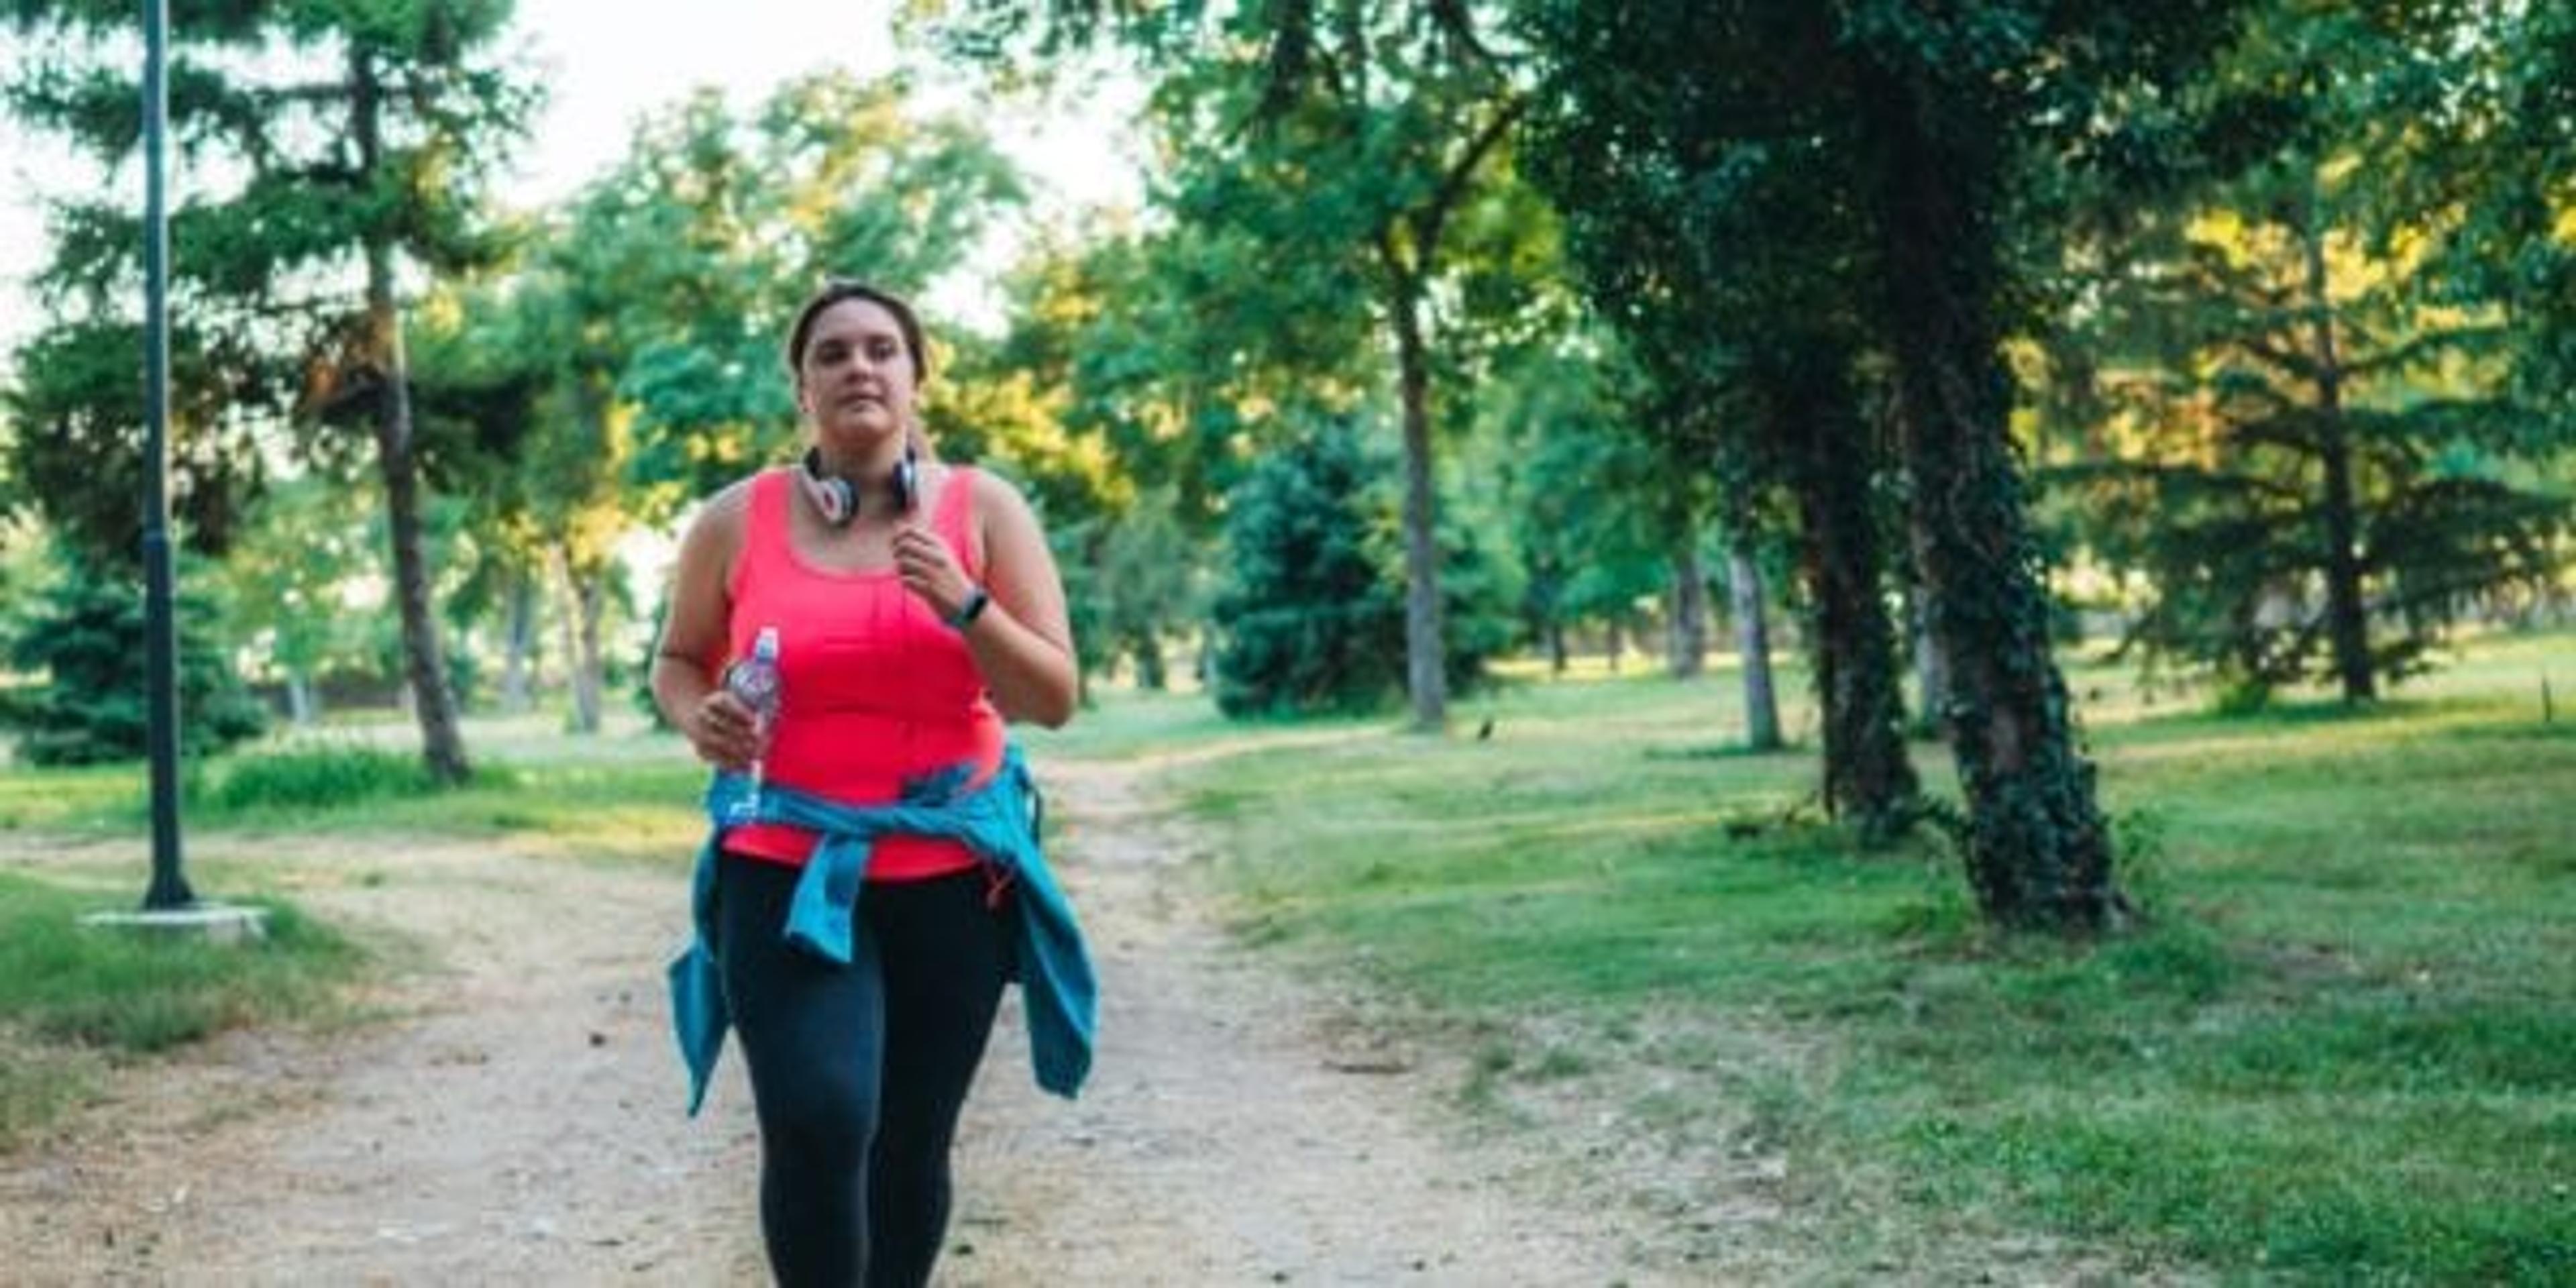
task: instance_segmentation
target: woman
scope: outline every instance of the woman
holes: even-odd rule
[[[728,1023],[741,1034],[762,1136],[761,1218],[772,1268],[782,1285],[919,1284],[927,1280],[948,1219],[950,1141],[1006,981],[1016,968],[1027,986],[1040,1081],[1069,1096],[1088,1066],[1091,982],[1062,900],[1036,854],[1033,791],[1003,729],[1005,719],[1060,727],[1074,712],[1077,679],[1063,590],[1040,526],[1021,494],[997,476],[928,459],[915,401],[929,367],[918,318],[901,299],[863,284],[835,280],[804,304],[785,344],[799,409],[813,439],[801,465],[765,470],[716,494],[684,534],[652,685],[661,711],[719,773],[699,881],[699,944],[674,967],[675,1000],[698,1097]],[[783,702],[767,721],[721,681],[765,629],[775,631]]]

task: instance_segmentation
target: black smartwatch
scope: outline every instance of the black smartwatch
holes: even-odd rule
[[[954,612],[945,618],[946,624],[953,629],[963,632],[978,619],[990,603],[990,597],[984,586],[976,585],[970,588],[970,593]]]

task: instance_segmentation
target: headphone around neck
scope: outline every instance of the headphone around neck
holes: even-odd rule
[[[818,446],[807,450],[797,475],[825,521],[832,527],[844,527],[854,521],[861,508],[862,500],[860,488],[848,480],[824,471]],[[918,500],[919,470],[916,450],[908,444],[903,456],[891,473],[889,488],[899,513],[909,513]]]

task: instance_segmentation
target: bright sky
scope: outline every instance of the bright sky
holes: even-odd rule
[[[888,26],[891,0],[724,0],[705,4],[642,6],[627,0],[518,0],[517,32],[548,86],[549,102],[536,126],[512,199],[534,205],[560,198],[600,171],[623,150],[636,119],[706,83],[720,85],[742,106],[793,75],[833,65],[870,77],[891,71],[899,61]],[[961,87],[928,87],[937,106],[970,109],[1039,182],[1041,218],[1103,203],[1134,203],[1138,185],[1123,149],[1121,123],[1134,118],[1141,92],[1131,84],[1033,109],[971,104]],[[23,286],[47,250],[37,195],[70,191],[92,178],[48,140],[31,140],[0,118],[0,354],[34,328]],[[975,301],[932,299],[935,312],[972,312]],[[140,172],[126,178],[140,203]],[[15,59],[0,56],[0,75]],[[184,195],[174,174],[173,199]]]

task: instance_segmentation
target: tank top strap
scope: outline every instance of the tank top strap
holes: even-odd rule
[[[957,552],[962,567],[970,579],[981,581],[984,556],[973,539],[975,514],[972,495],[978,470],[971,466],[952,466],[941,492],[937,508],[933,516],[933,530]]]
[[[738,602],[744,580],[756,568],[772,567],[786,556],[785,542],[789,539],[789,489],[793,481],[784,469],[766,469],[754,477],[746,512],[743,539],[729,581],[728,594]]]

